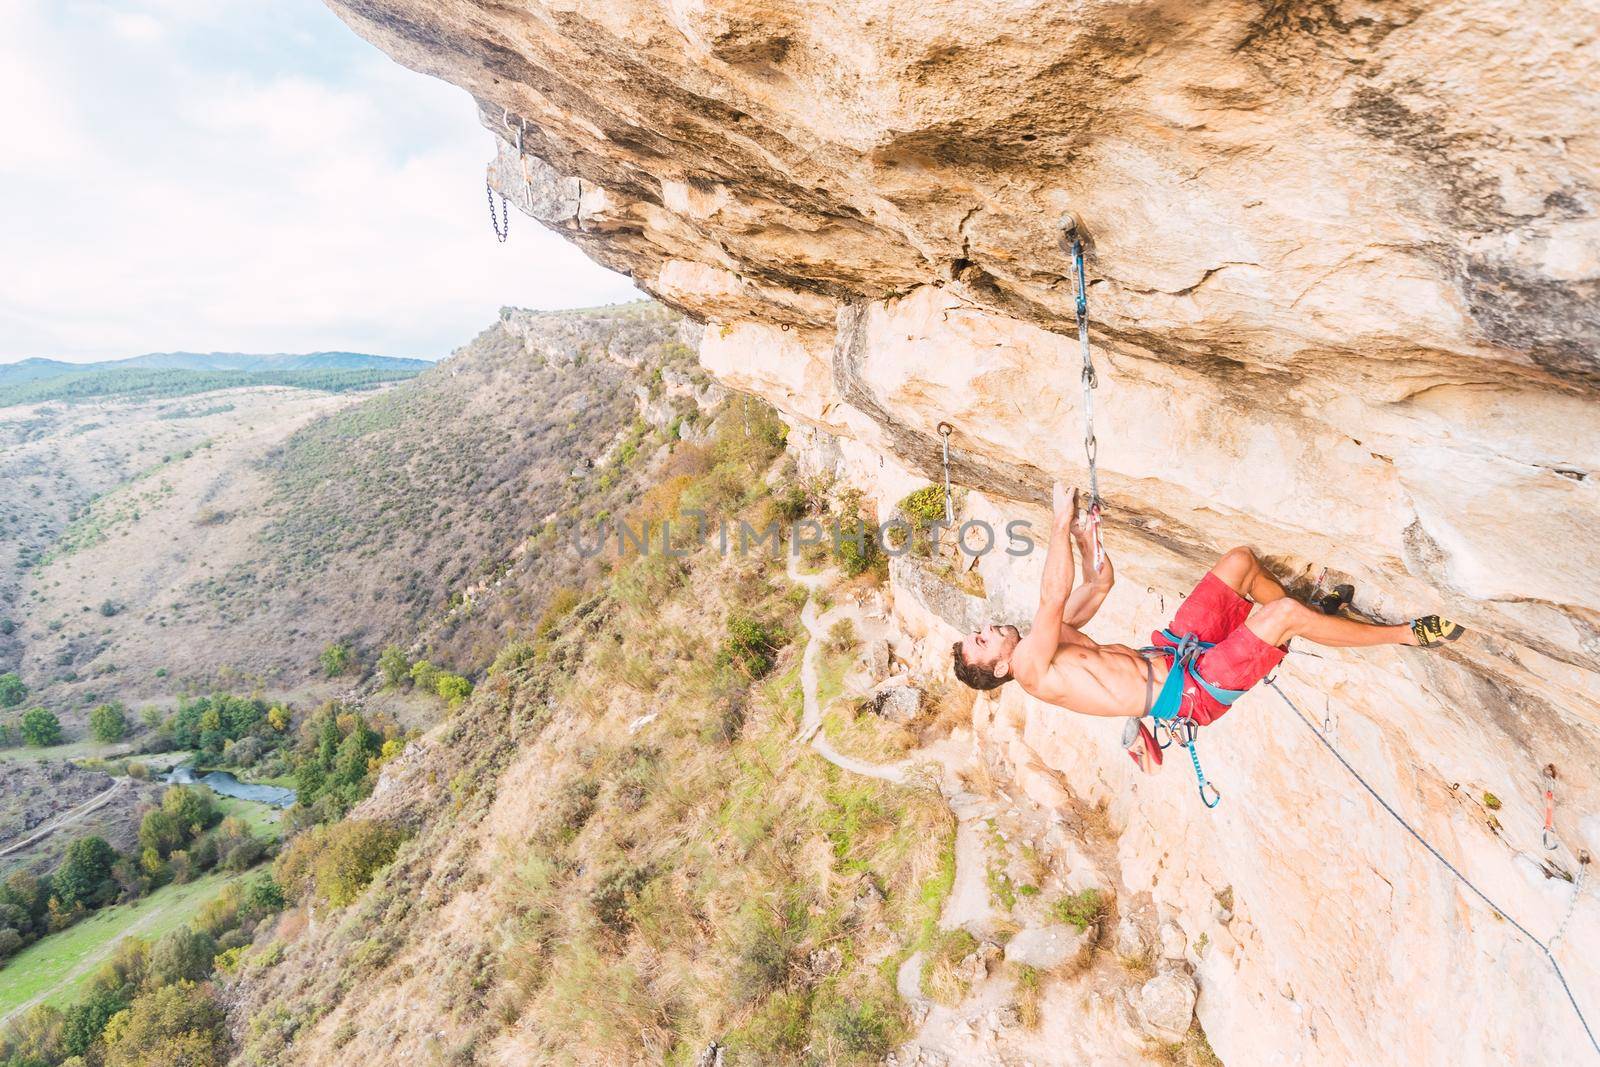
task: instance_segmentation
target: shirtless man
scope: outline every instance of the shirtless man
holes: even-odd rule
[[[975,690],[993,689],[1014,678],[1027,693],[1040,700],[1081,714],[1131,718],[1125,740],[1135,761],[1148,771],[1159,759],[1159,751],[1138,719],[1149,713],[1175,661],[1171,654],[1142,652],[1125,644],[1099,644],[1081,632],[1113,588],[1114,572],[1108,556],[1095,572],[1093,542],[1078,516],[1078,494],[1055,483],[1052,530],[1034,623],[1025,638],[1015,626],[989,624],[953,644],[955,675]],[[1189,633],[1215,646],[1197,655],[1192,665],[1209,685],[1223,690],[1245,691],[1266,677],[1286,655],[1288,641],[1296,636],[1329,647],[1361,647],[1392,644],[1431,646],[1459,638],[1463,628],[1432,614],[1401,625],[1379,625],[1323,614],[1291,598],[1249,549],[1240,547],[1226,552],[1178,609],[1167,632],[1180,638]],[[1206,726],[1228,709],[1202,686],[1186,679],[1176,715]],[[1084,581],[1074,590],[1073,539],[1083,562]],[[1152,644],[1170,649],[1175,643],[1158,631]]]

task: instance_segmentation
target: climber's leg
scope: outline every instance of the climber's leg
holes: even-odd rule
[[[1286,596],[1258,605],[1244,625],[1267,645],[1282,646],[1295,636],[1328,647],[1367,647],[1383,645],[1415,645],[1419,642],[1411,624],[1378,625],[1345,618],[1324,615],[1307,606]]]
[[[1210,572],[1240,596],[1246,596],[1257,603],[1262,604],[1281,599],[1288,595],[1286,590],[1261,563],[1253,551],[1245,547],[1237,547],[1226,552]]]

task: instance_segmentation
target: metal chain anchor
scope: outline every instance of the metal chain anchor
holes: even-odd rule
[[[1101,532],[1101,517],[1103,504],[1098,485],[1098,442],[1094,427],[1093,399],[1098,380],[1090,346],[1086,278],[1081,230],[1075,217],[1069,214],[1062,217],[1060,244],[1061,250],[1071,256],[1074,270],[1076,323],[1082,356],[1083,411],[1085,426],[1085,448],[1090,484],[1090,502],[1088,510],[1088,522],[1094,545],[1094,564],[1097,573],[1103,564],[1105,555]]]
[[[485,184],[491,223],[498,242],[503,244],[507,241],[509,234],[509,211],[506,197],[501,195],[500,217],[497,218],[494,200],[495,191],[487,179]]]

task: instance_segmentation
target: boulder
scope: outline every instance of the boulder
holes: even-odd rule
[[[1126,959],[1134,960],[1143,958],[1148,954],[1150,947],[1149,942],[1142,928],[1130,918],[1124,917],[1118,921],[1115,936],[1115,949],[1118,955]]]
[[[1161,958],[1174,961],[1185,959],[1187,950],[1187,939],[1183,931],[1175,922],[1167,921],[1160,924],[1158,931]]]
[[[1174,970],[1162,973],[1144,983],[1139,992],[1135,1005],[1140,1023],[1147,1034],[1163,1042],[1180,1042],[1189,1031],[1197,997],[1197,988],[1193,979],[1183,972]]]
[[[874,713],[890,721],[903,724],[913,721],[921,711],[924,699],[924,693],[921,689],[904,684],[897,684],[880,687],[872,693],[871,708]]]
[[[864,667],[872,683],[877,684],[889,676],[891,665],[891,653],[888,641],[880,638],[867,642],[863,654]]]
[[[1017,934],[1007,943],[1004,955],[1007,962],[1033,967],[1038,970],[1052,970],[1075,961],[1090,947],[1092,939],[1088,933],[1064,924],[1053,924],[1044,926],[1027,928]]]

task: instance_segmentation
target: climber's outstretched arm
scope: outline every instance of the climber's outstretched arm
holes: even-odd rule
[[[1100,569],[1096,571],[1094,564],[1095,545],[1092,533],[1075,523],[1072,531],[1077,544],[1082,565],[1083,581],[1070,595],[1065,609],[1064,620],[1067,625],[1080,628],[1089,622],[1101,606],[1114,585],[1114,569],[1108,553],[1103,553]]]
[[[1031,630],[1018,645],[1012,657],[1012,672],[1020,677],[1032,668],[1043,669],[1053,658],[1062,642],[1081,640],[1081,636],[1067,621],[1066,612],[1074,578],[1072,542],[1078,495],[1057,483],[1053,488],[1054,510],[1050,540],[1041,582],[1039,603]]]

